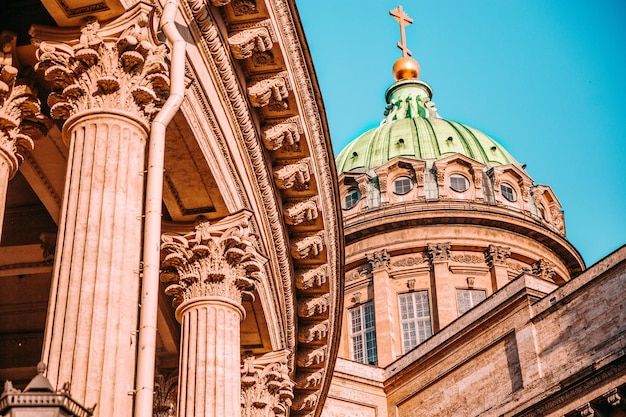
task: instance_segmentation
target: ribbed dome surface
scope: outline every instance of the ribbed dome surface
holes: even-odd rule
[[[434,104],[431,100],[432,92],[428,85],[417,79],[398,81],[389,88],[386,94],[387,103],[386,116],[381,125],[366,132],[347,145],[336,159],[338,172],[342,173],[354,170],[367,171],[381,166],[398,156],[418,160],[437,160],[458,153],[466,156],[489,167],[496,165],[519,164],[503,147],[484,133],[460,123],[439,118]]]

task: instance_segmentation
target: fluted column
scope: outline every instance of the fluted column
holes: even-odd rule
[[[1,238],[6,202],[6,197],[9,181],[16,173],[23,158],[22,153],[33,148],[34,140],[38,139],[46,134],[48,129],[48,119],[40,113],[40,103],[32,86],[32,79],[18,77],[18,69],[14,65],[12,53],[15,47],[16,36],[9,32],[1,32],[0,37],[0,46],[2,50],[0,58],[0,238]]]
[[[198,220],[194,231],[184,236],[163,235],[162,249],[165,254],[163,266],[162,280],[173,283],[166,288],[166,294],[173,295],[177,318],[181,325],[181,341],[179,371],[178,417],[241,417],[240,336],[240,323],[245,314],[241,298],[249,296],[254,287],[256,275],[261,269],[248,227],[249,213],[243,212],[221,221],[214,225],[203,219]]]
[[[144,157],[150,118],[159,109],[162,81],[166,78],[165,49],[154,45],[148,35],[148,8],[139,6],[102,29],[96,20],[88,20],[82,28],[80,38],[73,41],[42,41],[39,48],[37,70],[42,73],[53,89],[48,99],[52,118],[64,121],[62,138],[69,147],[69,155],[44,346],[43,360],[48,363],[48,378],[56,387],[71,381],[73,394],[80,403],[90,407],[97,403],[94,415],[100,417],[132,415],[140,266]]]

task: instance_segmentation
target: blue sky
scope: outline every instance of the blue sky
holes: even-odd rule
[[[442,117],[464,123],[483,131],[501,143],[527,170],[536,183],[550,185],[564,208],[567,238],[580,251],[588,267],[626,242],[626,31],[626,2],[619,0],[586,1],[570,0],[456,0],[414,1],[401,3],[414,22],[407,30],[407,44],[422,67],[420,78],[433,88],[433,98]],[[297,4],[321,89],[335,154],[359,134],[378,125],[383,116],[385,91],[394,81],[391,72],[393,62],[402,55],[395,45],[400,40],[399,27],[388,11],[398,6],[397,1],[381,0],[298,0]]]

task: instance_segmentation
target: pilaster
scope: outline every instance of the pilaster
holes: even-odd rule
[[[380,251],[366,254],[367,259],[371,266],[374,298],[374,310],[376,325],[377,353],[378,357],[378,366],[383,367],[394,361],[401,354],[398,350],[400,343],[396,334],[397,327],[395,318],[397,310],[397,297],[391,285],[391,280],[389,272],[390,262],[391,257],[385,248]]]
[[[457,318],[457,314],[454,287],[450,280],[449,273],[449,261],[451,246],[451,242],[445,242],[441,243],[427,243],[427,253],[431,269],[431,281],[432,295],[433,333],[438,331]]]
[[[496,245],[489,245],[485,252],[485,259],[490,272],[492,283],[492,291],[495,292],[504,286],[509,283],[508,272],[508,268],[506,262],[510,255],[510,248]]]
[[[49,364],[48,377],[56,386],[71,381],[77,401],[89,405],[98,404],[94,416],[131,415],[134,380],[141,240],[144,156],[150,121],[161,105],[168,80],[164,46],[156,46],[149,34],[149,6],[139,5],[103,28],[93,19],[88,19],[73,40],[71,30],[59,31],[37,27],[31,32],[39,42],[37,71],[41,72],[53,90],[48,99],[51,116],[63,122],[63,139],[69,147],[68,164],[45,339],[43,359]]]
[[[181,325],[181,341],[179,370],[178,417],[238,417],[242,415],[239,400],[241,393],[240,360],[240,323],[246,313],[242,305],[242,297],[251,296],[260,267],[248,225],[251,213],[241,212],[214,225],[203,219],[198,220],[194,231],[182,236],[163,235],[162,251],[165,255],[161,280],[172,283],[166,288],[166,294],[174,296],[173,304],[176,308],[176,316]]]

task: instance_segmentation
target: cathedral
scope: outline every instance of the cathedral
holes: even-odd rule
[[[0,20],[0,260],[0,381],[0,416],[155,417],[626,416],[626,248],[622,247],[589,268],[566,237],[565,221],[558,198],[548,185],[536,184],[522,165],[493,138],[471,127],[439,116],[431,86],[419,78],[420,67],[407,50],[405,28],[413,20],[399,7],[389,12],[400,25],[402,57],[393,66],[394,81],[381,101],[382,123],[351,141],[334,159],[328,126],[313,63],[294,0],[18,0],[5,5]]]

